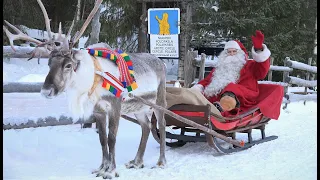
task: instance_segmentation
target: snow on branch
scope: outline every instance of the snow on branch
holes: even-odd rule
[[[267,81],[258,81],[258,84],[269,84],[280,85],[285,87],[288,86],[288,83],[281,82]]]
[[[313,73],[317,73],[317,68],[318,67],[309,65],[299,62],[290,60],[286,60],[286,62],[285,62],[287,66],[293,68],[307,71]]]
[[[295,84],[299,86],[309,87],[313,87],[317,86],[317,80],[309,81],[310,80],[305,80],[300,78],[289,76],[285,78],[285,82],[291,84]]]
[[[277,66],[271,65],[270,68],[270,70],[275,71],[285,71],[289,72],[293,71],[293,69],[289,67],[281,66]]]

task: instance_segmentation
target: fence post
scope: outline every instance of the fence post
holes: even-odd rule
[[[191,84],[194,80],[194,68],[195,70],[194,63],[196,55],[197,57],[196,51],[188,51],[186,54],[186,56],[184,62],[184,86],[182,87],[189,88]]]
[[[306,72],[306,80],[309,80],[310,78],[310,74],[307,70]],[[309,58],[308,61],[308,65],[311,65],[312,59],[313,58]],[[305,87],[305,92],[303,93],[307,94],[308,87]]]
[[[288,71],[284,71],[283,74],[283,82],[285,83],[286,82],[285,79],[289,76],[289,72]],[[284,66],[288,67],[287,62],[287,61],[291,59],[288,57],[286,57],[284,61]],[[284,94],[287,94],[288,92],[288,90],[289,82],[287,87],[286,85],[284,88]]]
[[[203,79],[204,77],[205,68],[205,64],[206,54],[202,53],[201,54],[201,58],[199,72],[199,81]]]
[[[272,70],[269,70],[268,75],[268,81],[272,81]],[[273,65],[274,59],[274,57],[271,57],[270,60],[270,65]]]
[[[195,59],[198,55],[198,51],[196,50],[194,51],[192,51],[193,63],[193,73],[192,71],[193,75],[192,77],[193,81],[194,81],[196,77],[197,67],[197,63]]]

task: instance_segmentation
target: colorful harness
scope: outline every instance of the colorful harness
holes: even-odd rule
[[[120,78],[118,79],[108,72],[98,72],[96,73],[103,77],[103,81],[102,86],[103,87],[112,93],[117,97],[120,97],[122,92],[124,91],[124,88],[126,88],[128,92],[135,90],[138,87],[134,77],[134,73],[131,59],[128,55],[120,50],[115,50],[113,51],[109,49],[105,48],[97,48],[91,49],[87,48],[89,54],[93,56],[104,57],[102,58],[107,58],[113,61],[117,64],[120,74]]]

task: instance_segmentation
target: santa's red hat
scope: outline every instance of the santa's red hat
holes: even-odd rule
[[[240,50],[240,49],[244,51],[247,56],[248,54],[245,47],[244,46],[240,41],[236,40],[230,40],[232,41],[228,41],[225,45],[224,50],[231,48],[237,49]]]

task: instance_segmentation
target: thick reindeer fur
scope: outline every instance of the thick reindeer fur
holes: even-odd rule
[[[127,168],[143,168],[143,158],[151,126],[146,113],[150,107],[130,98],[125,94],[120,98],[116,98],[113,94],[101,87],[100,83],[89,98],[88,94],[93,84],[95,72],[93,60],[86,50],[77,50],[72,52],[72,55],[67,56],[55,55],[53,52],[49,62],[50,69],[43,86],[41,92],[45,97],[50,98],[58,95],[64,91],[67,93],[69,107],[73,115],[74,120],[81,119],[85,120],[94,118],[97,124],[102,151],[102,162],[99,168],[93,173],[104,178],[111,178],[117,176],[115,157],[115,146],[117,133],[121,114],[134,114],[142,128],[142,135],[138,151],[134,160],[130,161],[126,164]],[[132,93],[158,105],[165,107],[166,105],[165,95],[166,71],[164,62],[160,59],[148,53],[128,53],[132,61],[134,69],[135,77],[138,87]],[[157,119],[158,119],[161,139],[159,159],[157,163],[158,167],[162,167],[166,165],[165,150],[165,121],[163,111],[154,110]],[[94,57],[98,59],[102,70],[111,73],[116,77],[120,76],[117,66],[110,60],[98,57]],[[77,67],[77,71],[69,70],[67,64],[71,64],[73,69]],[[108,126],[108,136],[107,133],[107,124]]]

